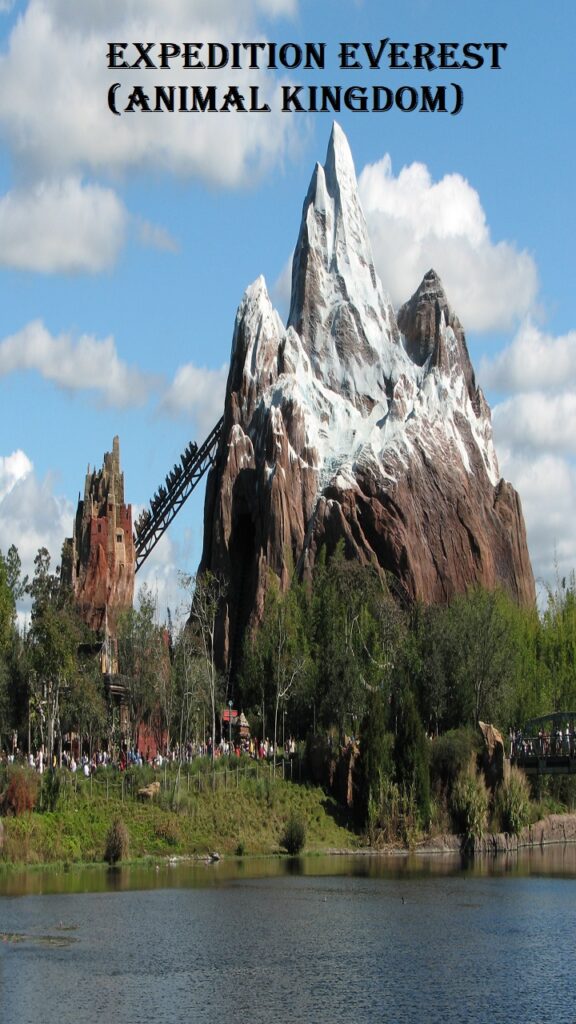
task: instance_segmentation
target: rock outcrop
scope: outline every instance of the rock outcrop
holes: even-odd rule
[[[220,653],[223,666],[234,668],[244,629],[261,614],[269,569],[287,586],[291,565],[309,575],[322,545],[331,552],[342,538],[348,555],[392,574],[405,598],[442,603],[472,584],[505,588],[520,605],[534,602],[534,584],[519,497],[500,477],[492,440],[490,411],[474,377],[462,327],[451,310],[437,275],[430,271],[413,297],[395,314],[376,274],[347,140],[335,124],[324,167],[317,164],[307,195],[293,261],[291,307],[286,328],[272,306],[262,277],[249,287],[239,307],[235,324],[222,441],[206,490],[203,567],[222,572],[230,581],[230,597],[221,622]]]
[[[124,503],[124,477],[120,469],[119,440],[117,436],[113,440],[113,451],[105,454],[103,468],[98,471],[89,467],[86,476],[83,500],[79,497],[72,538],[68,538],[64,543],[62,554],[62,578],[73,590],[81,616],[90,628],[115,636],[118,613],[132,606],[135,572],[135,555],[132,528],[131,506]]]

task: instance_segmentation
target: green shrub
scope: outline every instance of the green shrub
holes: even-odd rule
[[[516,835],[530,822],[530,787],[525,775],[517,767],[512,767],[508,779],[499,786],[496,795],[496,813],[500,826],[501,831]]]
[[[304,847],[306,839],[306,824],[304,818],[296,813],[292,813],[286,823],[284,832],[281,840],[281,844],[287,851],[289,855],[294,856],[301,852]]]
[[[477,774],[473,762],[459,774],[454,783],[452,790],[450,807],[456,831],[464,836],[467,845],[473,845],[474,840],[481,839],[486,829],[489,801],[489,794],[482,776]]]
[[[66,769],[55,769],[45,773],[42,778],[40,806],[43,811],[54,811],[68,805],[72,786],[71,787],[72,777]]]
[[[155,827],[154,832],[156,837],[167,845],[173,847],[179,846],[181,839],[181,835],[180,830],[177,824],[169,819],[167,819],[158,823]]]
[[[116,818],[113,822],[107,834],[104,856],[104,860],[111,865],[127,858],[129,851],[129,836],[127,828],[124,822],[120,818]]]
[[[460,728],[451,730],[435,738],[430,747],[430,777],[432,788],[436,793],[445,792],[449,798],[456,779],[467,767],[478,753],[481,746],[481,738],[479,732],[471,728]]]
[[[560,803],[562,812],[575,810],[576,804],[576,780],[575,776],[561,775],[549,777],[549,795]]]
[[[6,788],[2,796],[2,808],[5,814],[10,814],[17,816],[33,811],[37,803],[39,788],[39,778],[36,772],[26,767],[15,766],[8,768]]]

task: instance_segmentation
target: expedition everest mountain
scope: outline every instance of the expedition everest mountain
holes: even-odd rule
[[[395,315],[376,274],[348,142],[339,126],[334,124],[324,167],[317,164],[309,187],[293,261],[291,304],[287,328],[273,309],[262,276],[248,288],[237,312],[219,454],[208,481],[205,503],[204,547],[201,568],[222,572],[230,581],[228,604],[223,611],[219,649],[223,665],[234,668],[244,629],[261,615],[269,569],[287,586],[292,565],[305,576],[311,572],[322,545],[331,553],[342,537],[347,555],[379,566],[397,580],[397,589],[409,599],[443,603],[475,582],[489,588],[501,586],[522,606],[534,603],[535,592],[519,495],[500,477],[492,439],[490,410],[475,380],[461,324],[450,308],[438,276],[430,270],[412,298]]]

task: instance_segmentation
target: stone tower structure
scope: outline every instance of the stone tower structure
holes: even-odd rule
[[[105,453],[102,470],[87,470],[83,499],[79,497],[72,538],[65,539],[62,554],[62,580],[72,588],[82,618],[91,629],[115,636],[118,614],[132,605],[135,573],[135,554],[132,527],[132,507],[124,502],[124,475],[120,469],[119,437],[113,439],[113,451]]]

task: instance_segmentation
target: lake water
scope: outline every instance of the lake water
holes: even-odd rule
[[[576,1024],[576,847],[571,845],[506,858],[482,859],[465,868],[453,858],[310,858],[294,862],[271,860],[145,868],[0,875],[0,1023],[5,1024],[122,1024],[238,1021],[246,1024],[404,1022]]]

